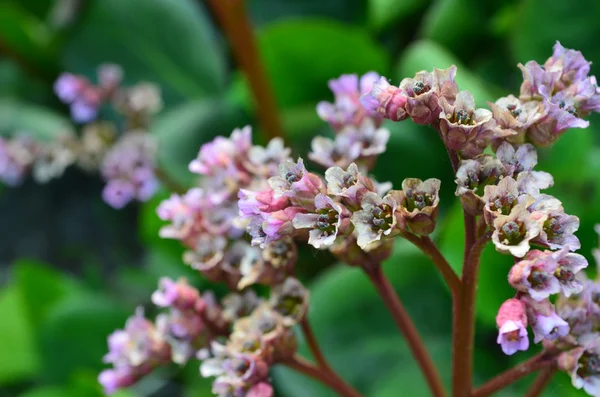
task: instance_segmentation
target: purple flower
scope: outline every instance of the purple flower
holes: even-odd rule
[[[265,234],[265,243],[278,240],[286,236],[293,234],[293,227],[292,222],[296,215],[302,212],[304,210],[299,207],[288,207],[288,208],[270,213],[263,214],[263,220],[262,229]]]
[[[454,80],[456,73],[456,66],[452,66],[445,70],[435,69],[432,73],[424,71],[418,72],[414,78],[406,78],[401,81],[400,88],[404,93],[407,98],[406,106],[406,110],[415,124],[431,124],[437,120],[441,110],[441,106],[440,99],[443,98],[450,103],[454,103],[458,89]]]
[[[560,76],[560,72],[544,70],[536,61],[529,61],[524,65],[520,64],[517,66],[521,69],[523,76],[523,82],[520,91],[520,99],[524,101],[545,99],[553,95],[554,87]]]
[[[91,121],[95,119],[97,115],[98,110],[97,105],[93,104],[81,99],[78,99],[71,103],[70,111],[71,110],[71,118],[77,123],[86,123]]]
[[[106,184],[102,192],[102,197],[105,202],[115,209],[120,209],[122,208],[135,198],[135,186],[129,181],[121,179],[113,179]]]
[[[384,236],[390,235],[396,225],[396,218],[395,213],[399,203],[389,193],[386,197],[382,198],[377,194],[372,192],[367,192],[363,197],[361,201],[362,210],[354,212],[351,218],[352,224],[354,225],[357,236],[357,244],[363,249],[373,242],[378,241]]]
[[[317,113],[321,119],[331,124],[332,128],[337,130],[349,125],[361,125],[364,120],[368,117],[373,119],[379,125],[381,121],[381,117],[375,110],[362,106],[360,100],[361,95],[370,92],[375,81],[379,79],[379,75],[373,71],[361,76],[360,81],[357,75],[342,75],[337,79],[329,80],[329,86],[335,96],[335,102],[331,103],[323,101],[317,105]]]
[[[267,189],[262,191],[256,192],[244,189],[240,189],[238,196],[239,199],[238,204],[240,217],[248,218],[265,213],[273,212],[284,209],[289,206],[289,202],[288,198],[283,196],[275,199],[274,191],[270,188]]]
[[[583,389],[590,395],[596,397],[600,396],[600,341],[597,333],[589,333],[579,339],[579,346],[563,352],[558,358],[558,362],[559,368],[570,374],[573,386],[578,389]]]
[[[536,244],[553,249],[569,248],[573,252],[581,247],[579,240],[574,234],[578,229],[580,223],[578,217],[565,214],[561,202],[552,196],[542,194],[537,197],[535,202],[528,207],[528,211],[538,218],[544,218],[542,228],[539,235],[532,241]]]
[[[554,274],[558,280],[563,294],[568,297],[574,294],[579,294],[583,289],[583,283],[577,278],[577,274],[588,266],[588,262],[581,254],[571,253],[566,249],[562,249],[551,254],[558,264],[558,266]]]
[[[561,90],[570,85],[586,78],[590,70],[590,62],[585,59],[580,51],[573,50],[565,48],[557,41],[553,49],[553,55],[545,61],[544,68],[550,72],[560,72],[560,78],[558,84],[558,89]]]
[[[251,148],[252,132],[250,125],[240,129],[235,129],[229,138],[220,136],[202,146],[196,159],[189,164],[189,170],[194,173],[213,176],[223,173],[236,180],[243,176],[239,174],[238,165],[239,161],[245,158],[247,153]]]
[[[70,104],[76,100],[79,96],[86,82],[79,77],[70,73],[62,73],[59,77],[54,84],[54,89],[55,93],[62,102]]]
[[[545,255],[539,251],[531,251],[524,260],[519,261],[511,268],[508,278],[511,285],[519,291],[526,292],[536,301],[541,301],[546,299],[551,295],[561,291],[559,280],[555,277],[555,272],[558,267],[558,262],[550,255]]]
[[[385,77],[381,77],[373,86],[370,92],[363,94],[360,99],[361,104],[370,112],[375,112],[385,118],[394,121],[400,121],[405,120],[409,116],[406,112],[405,108],[407,99],[403,91],[398,87],[390,85]]]
[[[102,386],[106,394],[112,394],[121,389],[133,385],[137,380],[133,373],[133,368],[125,366],[123,367],[118,367],[114,369],[108,369],[101,372],[98,377],[98,381]]]
[[[167,277],[160,278],[159,289],[152,294],[152,302],[159,307],[173,307],[182,310],[187,310],[196,308],[201,303],[199,291],[189,285],[186,279],[182,278],[176,282]]]
[[[325,188],[321,179],[317,175],[307,172],[302,159],[300,157],[296,163],[288,160],[280,165],[279,175],[270,178],[268,182],[275,194],[276,198],[284,196],[289,198],[293,205],[302,207],[308,210],[314,209],[314,198],[320,193],[325,193]]]
[[[530,321],[534,334],[534,343],[538,343],[543,340],[556,340],[557,338],[566,336],[569,332],[570,328],[567,322],[565,321],[554,312],[547,316],[537,313],[536,313],[534,321]]]
[[[348,227],[349,223],[350,212],[340,204],[335,202],[329,197],[320,193],[315,199],[315,212],[306,214],[302,213],[297,214],[293,220],[293,225],[295,229],[310,228],[308,243],[318,249],[324,246],[331,246],[334,242],[338,234]]]
[[[484,149],[488,146],[493,135],[495,127],[495,122],[492,116],[492,112],[486,109],[476,109],[474,99],[471,93],[467,91],[461,91],[456,97],[455,102],[450,102],[445,98],[441,98],[439,102],[442,109],[439,115],[441,132],[447,147],[460,153],[464,158],[471,158],[482,153]]]
[[[543,104],[538,101],[531,101],[523,102],[512,95],[500,98],[494,103],[488,102],[495,120],[498,128],[492,142],[494,148],[503,142],[507,141],[513,144],[520,144],[524,143],[526,130],[531,125],[541,119],[545,114],[545,110]]]
[[[496,322],[499,329],[499,334],[496,342],[501,345],[503,352],[507,355],[511,355],[520,350],[523,351],[527,350],[529,346],[529,341],[527,335],[527,318],[525,310],[525,304],[517,299],[509,299],[502,304],[499,310],[496,318]]]
[[[506,176],[496,185],[491,185],[485,186],[482,199],[484,203],[483,215],[485,220],[488,225],[493,225],[494,220],[500,216],[505,216],[509,215],[514,207],[526,200],[533,201],[533,198],[526,196],[521,196],[518,190],[517,182],[511,177]]]

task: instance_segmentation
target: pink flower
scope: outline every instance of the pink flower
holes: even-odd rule
[[[496,320],[497,325],[499,329],[499,334],[496,342],[501,345],[503,352],[507,355],[511,355],[520,350],[523,351],[527,350],[529,346],[529,341],[527,335],[527,319],[525,311],[525,304],[517,299],[509,299],[503,303],[499,310]]]
[[[404,120],[409,116],[406,112],[405,107],[407,102],[407,98],[401,89],[395,86],[390,85],[385,77],[381,77],[373,86],[370,92],[363,94],[360,99],[361,103],[368,111],[375,112],[388,119],[395,121],[400,121]]]

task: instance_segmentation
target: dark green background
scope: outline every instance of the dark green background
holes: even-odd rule
[[[0,397],[93,397],[102,395],[96,383],[107,334],[148,299],[160,276],[187,275],[198,287],[213,288],[181,263],[179,243],[158,239],[159,222],[153,210],[166,192],[152,202],[115,212],[100,200],[100,178],[72,169],[61,179],[40,187],[29,180],[21,188],[0,190]],[[279,103],[289,145],[303,157],[313,135],[331,133],[314,111],[317,101],[331,98],[326,81],[343,73],[377,71],[396,83],[419,70],[458,64],[458,87],[472,91],[479,105],[517,91],[522,77],[515,64],[533,59],[542,62],[550,55],[555,40],[582,51],[592,64],[592,73],[600,73],[600,1],[529,0],[516,1],[439,0],[249,0],[249,8],[263,58]],[[145,79],[161,85],[166,103],[152,130],[160,142],[160,163],[176,180],[191,186],[193,179],[186,169],[201,143],[249,123],[256,125],[247,85],[233,64],[227,46],[201,0],[81,0],[81,10],[69,21],[57,19],[57,7],[70,1],[0,0],[0,132],[9,135],[22,129],[48,140],[68,121],[68,109],[55,99],[51,84],[61,70],[92,76],[100,62],[116,62],[124,67],[128,85]],[[305,248],[298,266],[300,275],[312,288],[310,319],[334,367],[369,397],[428,396],[424,381],[376,294],[358,270],[334,265],[328,254]],[[442,178],[442,211],[436,238],[459,272],[462,252],[462,221],[445,152],[433,131],[407,123],[394,124],[388,151],[381,158],[374,173],[379,180],[391,180],[397,188],[405,177]],[[599,243],[592,226],[600,220],[600,118],[593,117],[590,129],[569,131],[553,148],[540,151],[540,169],[553,173],[557,185],[549,191],[563,201],[566,211],[581,217],[582,253],[591,259],[590,251]],[[399,240],[394,255],[384,266],[416,322],[447,383],[450,375],[450,295],[424,256]],[[477,309],[475,380],[479,384],[529,355],[504,356],[496,344],[495,314],[502,301],[513,294],[505,279],[512,260],[487,249],[483,257]],[[165,396],[208,397],[211,383],[199,378],[196,363],[187,367],[163,369],[119,397]],[[295,397],[334,395],[285,370],[275,370],[273,379],[280,396]],[[543,396],[579,396],[565,375],[557,376]],[[528,380],[498,396],[521,396]]]

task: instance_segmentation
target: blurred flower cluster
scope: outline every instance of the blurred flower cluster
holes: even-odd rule
[[[159,89],[150,83],[141,83],[128,88],[122,85],[123,72],[118,65],[106,64],[98,68],[98,85],[93,85],[86,77],[64,73],[55,81],[54,90],[59,99],[70,106],[73,121],[84,124],[78,133],[71,129],[66,129],[52,141],[40,141],[32,138],[32,134],[25,132],[16,132],[12,138],[0,138],[0,181],[11,186],[19,185],[30,173],[37,183],[45,183],[62,175],[67,167],[74,165],[88,172],[100,172],[107,184],[102,195],[105,201],[114,208],[121,208],[132,200],[145,201],[155,193],[158,183],[155,173],[156,144],[148,132],[152,115],[161,109],[161,98]],[[94,121],[104,105],[124,118],[117,123],[109,121]]]

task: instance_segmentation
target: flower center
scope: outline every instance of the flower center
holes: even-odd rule
[[[600,358],[596,355],[588,352],[584,352],[580,359],[579,358],[577,373],[580,377],[585,378],[596,375],[600,372]]]
[[[550,218],[544,222],[544,231],[547,235],[549,240],[551,240],[557,237],[561,237],[564,232],[564,229],[559,221],[556,217],[552,217]]]
[[[510,245],[516,245],[520,243],[523,239],[524,235],[521,231],[521,225],[514,221],[511,221],[506,223],[501,227],[501,231],[500,235],[501,239],[505,244]]]
[[[512,194],[508,194],[504,196],[497,196],[494,200],[490,202],[490,210],[494,212],[498,212],[504,215],[509,215],[512,209],[516,205],[517,201],[516,197]]]
[[[422,81],[418,81],[414,83],[413,88],[413,92],[418,95],[419,95],[430,90],[430,87],[423,82]]]
[[[544,287],[549,277],[548,273],[539,268],[534,268],[531,272],[528,278],[529,283],[531,284],[533,288],[538,289]]]
[[[575,280],[575,274],[569,269],[562,266],[559,266],[556,270],[554,274],[560,281],[565,282],[571,282]]]
[[[505,339],[510,342],[514,342],[519,340],[520,338],[519,330],[515,330],[513,331],[507,332],[505,335]]]
[[[285,178],[289,183],[293,183],[297,182],[301,179],[301,175],[299,175],[291,171],[290,171],[286,173]]]
[[[332,209],[323,209],[319,210],[319,214],[317,218],[316,224],[317,228],[327,233],[331,233],[335,232],[336,225],[338,221],[339,217],[338,212]]]
[[[372,222],[373,226],[374,226],[380,230],[390,230],[393,219],[392,208],[388,204],[383,204],[374,208],[372,212],[373,217]]]
[[[421,210],[427,206],[432,206],[435,199],[434,195],[421,191],[416,191],[412,189],[408,189],[406,192],[406,197],[404,202],[404,206],[408,211],[412,211],[416,209]]]

